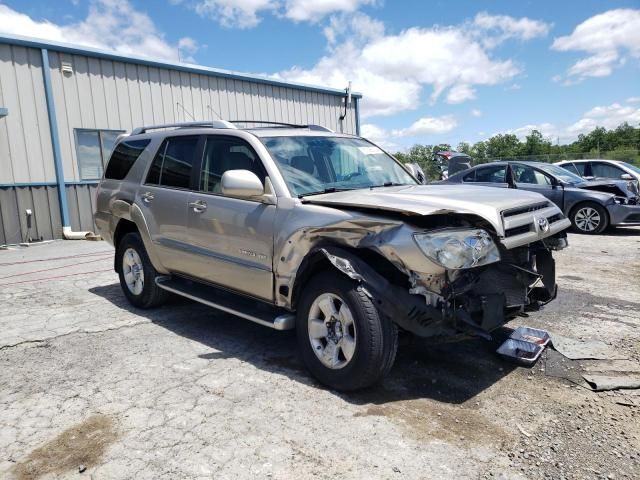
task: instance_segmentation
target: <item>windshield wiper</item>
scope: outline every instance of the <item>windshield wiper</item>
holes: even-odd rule
[[[373,185],[369,187],[370,189],[384,187],[399,186],[403,186],[407,185],[403,183],[389,182],[384,182],[383,184],[377,185]]]
[[[298,198],[302,198],[307,196],[311,196],[329,193],[333,193],[342,191],[346,191],[353,190],[352,188],[345,188],[329,187],[322,190],[309,192],[301,194],[298,195]]]

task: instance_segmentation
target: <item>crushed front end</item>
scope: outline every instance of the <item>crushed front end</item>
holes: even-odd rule
[[[361,283],[362,287],[376,303],[381,311],[403,329],[422,337],[445,337],[476,336],[490,338],[490,332],[517,316],[526,312],[538,310],[556,297],[555,263],[551,252],[567,247],[566,234],[564,230],[532,243],[508,249],[500,242],[493,243],[498,250],[498,258],[490,258],[488,263],[470,268],[447,268],[442,275],[410,273],[408,277],[408,288],[390,281],[352,251],[336,247],[322,248],[323,252],[333,265],[347,275]],[[488,258],[495,254],[488,252]]]

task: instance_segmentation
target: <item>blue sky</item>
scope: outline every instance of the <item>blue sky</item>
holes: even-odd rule
[[[391,149],[417,144],[476,142],[498,132],[512,132],[522,136],[535,127],[554,141],[567,142],[599,125],[611,128],[624,121],[640,125],[640,1],[507,1],[275,0],[59,0],[55,2],[30,0],[0,0],[0,31],[57,40],[172,60],[183,60],[214,67],[275,76],[289,80],[343,88],[350,79],[355,90],[363,93],[362,114],[363,133]]]

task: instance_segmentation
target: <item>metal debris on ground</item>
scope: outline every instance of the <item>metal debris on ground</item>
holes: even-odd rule
[[[502,358],[513,363],[524,366],[532,366],[537,362],[549,341],[549,336],[546,331],[529,327],[519,327],[512,332],[510,336],[496,351]]]
[[[624,389],[640,389],[640,376],[616,375],[618,376],[582,374],[582,376],[594,391],[604,391]]]
[[[594,340],[584,341],[563,336],[549,331],[552,347],[557,351],[566,357],[572,360],[590,359],[601,360],[624,360],[628,358],[624,355],[615,351],[606,343],[599,340]]]

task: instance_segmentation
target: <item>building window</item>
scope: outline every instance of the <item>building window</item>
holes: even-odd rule
[[[77,158],[80,175],[80,180],[97,180],[102,178],[104,168],[108,161],[112,150],[118,136],[125,132],[118,130],[104,130],[82,129],[75,129],[76,147]]]

